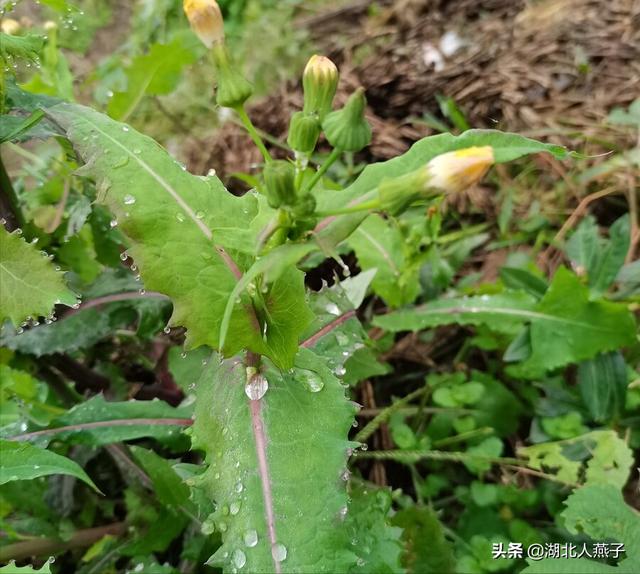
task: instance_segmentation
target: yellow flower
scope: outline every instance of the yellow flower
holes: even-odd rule
[[[203,43],[210,49],[214,44],[224,40],[223,20],[220,8],[215,0],[184,0],[183,5],[184,11],[190,23],[192,29]]]
[[[0,27],[1,31],[9,35],[14,35],[18,33],[21,27],[19,22],[10,18],[6,18],[1,21]]]
[[[482,178],[495,161],[492,146],[475,146],[442,154],[432,159],[426,166],[430,176],[428,186],[447,192],[458,192],[473,185],[482,179]]]

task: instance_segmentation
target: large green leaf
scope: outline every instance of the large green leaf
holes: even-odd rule
[[[418,330],[439,325],[455,323],[476,325],[486,324],[495,330],[513,334],[518,324],[530,323],[529,340],[531,350],[526,359],[518,368],[518,372],[523,375],[552,369],[591,358],[599,353],[613,350],[632,344],[635,339],[635,320],[625,305],[601,300],[590,301],[588,288],[582,285],[578,277],[564,268],[560,267],[544,297],[536,304],[531,296],[521,293],[508,293],[465,298],[443,299],[408,310],[402,310],[374,318],[374,324],[391,331]]]
[[[577,489],[565,502],[567,508],[562,514],[566,528],[573,534],[586,534],[596,542],[601,542],[612,539],[624,545],[624,551],[619,555],[623,558],[616,567],[584,558],[568,560],[547,558],[539,562],[530,562],[522,574],[634,574],[640,571],[640,514],[626,503],[619,489],[612,485],[602,484]]]
[[[350,548],[342,523],[347,512],[347,496],[345,487],[347,451],[352,444],[346,438],[353,419],[354,408],[346,399],[344,389],[328,368],[318,364],[310,350],[302,349],[293,371],[284,373],[267,366],[264,374],[270,386],[260,400],[250,400],[245,393],[246,371],[239,358],[220,362],[214,357],[198,384],[193,441],[194,448],[205,451],[208,468],[199,482],[217,504],[217,511],[206,521],[220,532],[224,543],[210,560],[228,572],[241,568],[248,572],[346,572],[359,558]],[[319,384],[310,386],[302,382],[302,376],[312,368]]]
[[[73,476],[83,481],[94,489],[98,490],[94,483],[80,466],[74,461],[50,451],[36,447],[31,444],[0,440],[0,485],[17,480],[27,480],[54,474],[64,474]]]
[[[132,113],[144,97],[148,95],[161,95],[170,93],[177,86],[182,70],[196,60],[195,41],[192,35],[178,35],[167,45],[157,44],[152,45],[147,54],[137,56],[126,70],[127,86],[126,91],[116,92],[109,102],[108,109],[109,115],[116,119],[125,121]]]
[[[0,322],[10,319],[16,327],[28,317],[49,316],[55,304],[75,305],[77,301],[76,296],[66,287],[61,273],[56,271],[46,256],[42,254],[32,245],[26,243],[17,232],[9,233],[0,225],[0,283],[2,287],[2,296],[0,306]]]
[[[384,162],[368,165],[354,183],[342,191],[323,190],[317,197],[319,211],[329,211],[342,208],[368,193],[376,189],[382,179],[398,177],[411,172],[424,165],[436,156],[450,151],[475,146],[491,146],[494,151],[495,163],[502,163],[511,161],[529,154],[547,152],[559,159],[567,158],[570,154],[564,147],[542,143],[516,134],[490,130],[469,130],[458,136],[447,133],[427,137],[415,143],[405,154]],[[368,216],[367,212],[341,216],[331,221],[327,220],[322,226],[322,230],[317,235],[317,240],[325,250],[329,250],[348,237],[359,224]]]
[[[228,193],[217,177],[194,177],[168,155],[156,142],[127,126],[82,106],[62,104],[48,109],[46,114],[63,128],[86,164],[83,173],[96,179],[100,190],[98,201],[106,204],[114,215],[114,221],[133,242],[129,252],[139,268],[146,288],[166,294],[174,301],[174,311],[171,323],[187,327],[187,346],[194,347],[205,344],[217,349],[226,304],[242,274],[254,262],[251,257],[218,242],[231,228],[248,229],[257,214],[258,204],[255,195],[250,193],[238,198]],[[240,295],[231,315],[224,348],[225,353],[232,354],[244,348],[268,356],[281,367],[288,368],[297,347],[299,333],[305,325],[292,320],[291,309],[304,307],[304,287],[301,273],[292,268],[268,292],[257,295],[265,301],[260,324],[256,318],[251,299],[246,292]]]

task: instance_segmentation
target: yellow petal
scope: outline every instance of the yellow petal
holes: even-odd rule
[[[216,0],[184,0],[183,7],[192,29],[203,43],[210,49],[214,43],[222,41],[224,37],[223,21],[221,12]]]
[[[475,146],[454,151],[439,155],[432,159],[427,165],[430,176],[429,187],[434,187],[447,192],[457,192],[469,187],[480,181],[495,161],[492,146]]]

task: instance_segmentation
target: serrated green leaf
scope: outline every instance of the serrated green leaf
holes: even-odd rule
[[[54,419],[46,429],[33,429],[33,434],[28,433],[25,438],[45,444],[53,438],[75,444],[84,444],[97,446],[145,437],[152,437],[162,441],[178,435],[182,429],[190,424],[191,411],[189,407],[175,408],[161,401],[141,401],[111,402],[105,401],[102,395],[98,395],[85,402],[75,406],[61,416]],[[2,436],[17,436],[13,429],[11,433]]]
[[[620,415],[624,409],[628,382],[626,366],[622,353],[618,351],[599,355],[593,359],[579,364],[577,378],[579,391],[586,406],[595,422],[606,422]]]
[[[391,331],[416,330],[439,325],[455,323],[476,325],[485,323],[495,330],[513,334],[519,324],[530,323],[529,337],[531,352],[517,370],[524,375],[552,369],[593,357],[597,354],[633,344],[635,340],[635,320],[625,305],[602,300],[590,301],[588,288],[582,285],[579,278],[564,268],[559,268],[549,288],[540,302],[536,305],[530,296],[522,293],[508,293],[458,299],[442,299],[407,311],[403,310],[376,317],[373,324]]]
[[[83,173],[96,179],[100,190],[98,201],[106,204],[115,216],[119,228],[133,241],[129,253],[139,267],[146,288],[167,294],[175,304],[171,324],[187,327],[187,348],[205,345],[217,349],[225,307],[240,277],[253,264],[253,258],[217,243],[218,231],[232,228],[247,229],[257,213],[257,199],[251,192],[239,198],[228,193],[217,177],[199,178],[188,173],[155,142],[127,126],[82,106],[62,104],[47,110],[47,114],[63,128],[86,164]],[[265,333],[256,320],[249,295],[243,292],[231,315],[224,350],[229,356],[244,348],[267,356],[285,368],[304,326],[291,320],[304,296],[302,277],[291,268],[290,275],[264,297]]]
[[[36,569],[31,566],[16,566],[15,561],[11,561],[5,565],[0,567],[0,574],[51,574],[50,564],[47,560],[40,569]]]
[[[90,486],[95,490],[100,491],[85,472],[75,461],[47,450],[39,448],[27,443],[21,443],[10,441],[0,440],[0,485],[9,482],[19,480],[28,480],[54,474],[64,474],[76,477]]]
[[[16,232],[9,234],[3,226],[0,230],[0,282],[2,286],[2,298],[0,310],[0,322],[8,318],[16,327],[28,317],[48,316],[56,303],[71,306],[77,303],[76,296],[66,287],[61,273],[56,272],[49,260],[32,245],[26,243]]]
[[[583,558],[570,560],[562,559],[545,559],[539,562],[530,562],[522,574],[636,574],[640,569],[640,514],[626,503],[619,489],[612,485],[600,484],[577,489],[565,502],[567,508],[562,514],[566,528],[573,534],[586,534],[596,542],[600,542],[613,539],[624,545],[623,558],[616,567]]]
[[[133,112],[145,96],[167,94],[174,90],[178,83],[183,69],[195,61],[197,55],[195,49],[197,45],[192,35],[178,35],[168,44],[153,44],[147,53],[136,57],[125,71],[127,83],[126,91],[116,92],[110,100],[108,107],[108,114],[115,119],[125,121]]]
[[[326,366],[321,373],[323,386],[312,392],[298,379],[298,366],[289,374],[267,367],[264,373],[270,387],[260,400],[250,401],[245,394],[246,375],[244,365],[237,359],[220,362],[213,358],[198,385],[193,441],[194,448],[206,451],[208,469],[199,481],[217,505],[217,511],[206,521],[220,531],[224,543],[211,560],[228,571],[241,566],[248,572],[300,572],[345,572],[356,563],[357,557],[350,549],[341,520],[347,510],[345,483],[341,478],[345,470],[349,442],[346,438],[355,411],[345,397],[344,390]],[[300,354],[313,355],[310,350]]]
[[[419,274],[419,265],[409,263],[404,255],[405,240],[400,231],[393,223],[384,219],[378,215],[374,214],[369,216],[354,232],[348,241],[349,246],[355,251],[359,265],[364,270],[377,270],[371,284],[374,292],[381,296],[390,306],[397,307],[414,301],[420,291]]]
[[[524,371],[533,371],[548,370],[588,359],[602,352],[612,351],[634,343],[636,328],[634,317],[625,305],[601,300],[590,301],[589,289],[581,284],[579,278],[564,268],[560,268],[556,273],[548,290],[536,309],[536,317],[531,320],[531,341],[532,353],[521,366]]]

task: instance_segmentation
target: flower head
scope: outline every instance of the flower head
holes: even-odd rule
[[[432,159],[427,165],[427,169],[430,175],[428,186],[447,192],[458,192],[480,181],[494,162],[494,155],[492,146],[475,146],[442,154]]]
[[[337,87],[339,79],[339,75],[337,67],[329,58],[323,56],[315,55],[309,59],[303,74],[304,102],[304,112],[317,114],[321,121],[330,110]]]
[[[184,0],[183,5],[184,11],[190,23],[192,29],[207,48],[211,48],[214,44],[224,40],[223,20],[220,8],[215,0]]]

